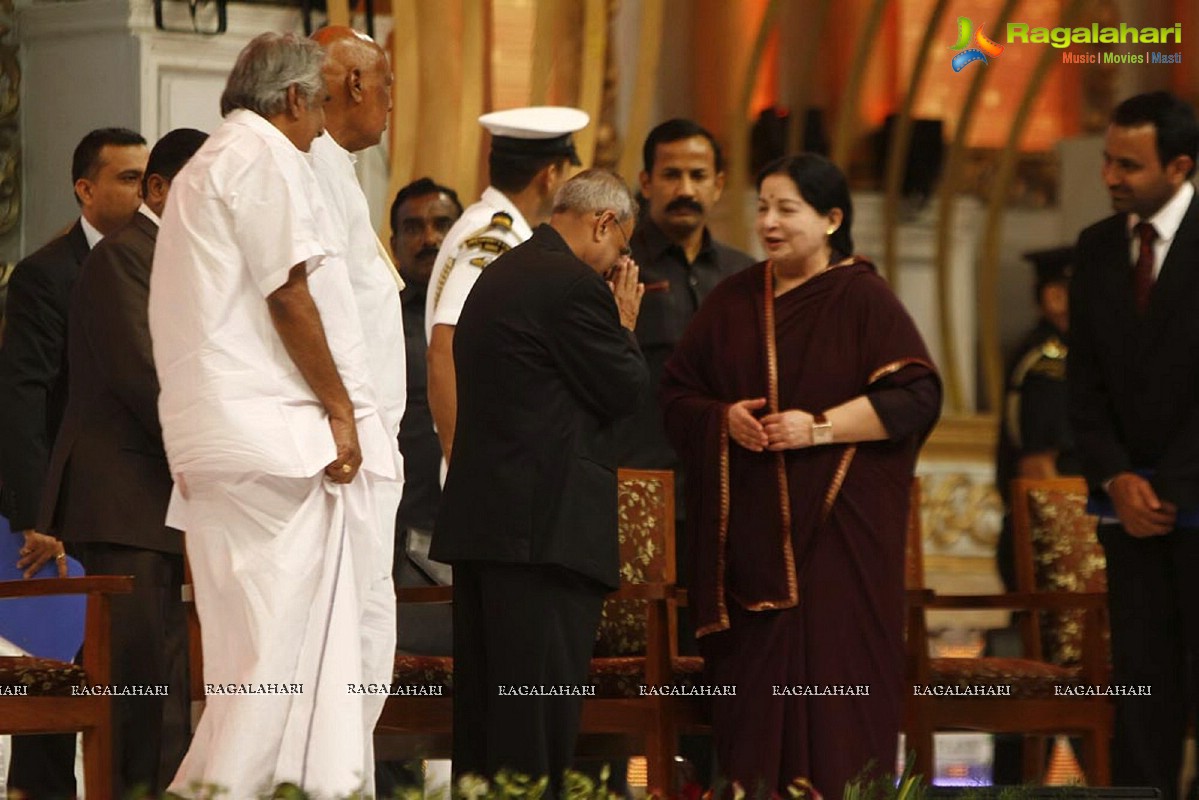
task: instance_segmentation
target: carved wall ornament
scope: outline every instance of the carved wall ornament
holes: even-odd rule
[[[21,154],[18,115],[20,95],[21,72],[17,54],[17,47],[7,40],[12,29],[14,13],[12,0],[0,0],[0,237],[17,227],[21,209]]]
[[[922,475],[923,519],[926,553],[950,552],[971,554],[983,550],[993,554],[1002,522],[1002,502],[993,482],[961,471]]]

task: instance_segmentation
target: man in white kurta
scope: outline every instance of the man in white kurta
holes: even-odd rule
[[[363,333],[374,396],[391,441],[398,479],[374,483],[374,500],[379,519],[378,537],[352,543],[363,613],[360,626],[365,682],[376,687],[391,685],[396,641],[396,608],[392,570],[396,513],[402,494],[402,460],[398,448],[398,433],[407,398],[406,356],[400,295],[403,284],[373,229],[368,204],[355,172],[356,152],[378,144],[386,125],[391,103],[392,76],[386,54],[374,41],[346,26],[327,26],[312,36],[326,50],[324,73],[329,98],[325,105],[325,133],[313,141],[311,149],[313,167],[336,233],[342,234],[337,246],[344,250]],[[365,704],[363,739],[368,758],[373,754],[373,729],[386,698],[385,694],[371,694],[359,699]],[[374,793],[374,771],[365,776],[366,794]],[[346,686],[347,693],[357,693],[357,687]]]
[[[430,409],[443,449],[442,479],[452,447],[457,406],[453,353],[453,333],[464,303],[480,274],[492,260],[532,237],[532,226],[548,219],[552,199],[559,185],[566,180],[568,163],[580,164],[571,135],[586,126],[590,116],[575,108],[542,106],[511,109],[482,115],[478,120],[492,135],[489,165],[491,182],[478,201],[466,209],[445,237],[435,260],[426,298],[425,324],[428,341],[428,376]]]
[[[371,583],[358,558],[361,542],[382,540],[374,487],[398,479],[395,445],[373,384],[369,355],[343,248],[305,152],[323,124],[322,52],[316,44],[291,35],[263,34],[243,49],[221,100],[226,120],[176,178],[163,217],[150,287],[149,320],[161,390],[159,406],[167,455],[178,489],[171,514],[183,522],[203,637],[206,709],[170,791],[187,796],[203,785],[222,787],[233,800],[253,797],[286,780],[323,795],[345,795],[362,786],[374,768],[362,732],[374,723],[363,697],[348,696],[346,686],[369,678],[360,628],[364,617],[363,586]]]

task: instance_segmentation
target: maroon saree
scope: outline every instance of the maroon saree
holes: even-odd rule
[[[893,769],[902,698],[903,660],[902,628],[904,539],[910,487],[918,448],[939,414],[940,384],[914,323],[870,263],[857,259],[835,266],[774,299],[769,265],[759,264],[726,280],[709,296],[666,366],[661,395],[667,433],[678,450],[688,475],[688,529],[693,557],[691,603],[710,681],[738,685],[737,697],[716,699],[714,709],[717,749],[724,775],[753,787],[758,781],[782,791],[793,778],[808,777],[825,796],[840,796],[843,784],[871,760],[884,771]],[[728,438],[726,412],[730,402],[766,396],[769,410],[822,411],[864,394],[870,398],[891,438],[885,441],[759,453],[747,451]],[[780,694],[779,687],[869,687],[867,695]]]

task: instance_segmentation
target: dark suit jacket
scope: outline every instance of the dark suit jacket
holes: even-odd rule
[[[139,212],[128,225],[101,241],[87,257],[71,298],[68,355],[71,367],[67,405],[47,473],[38,525],[68,541],[94,541],[175,553],[183,552],[180,534],[165,529],[164,522],[172,485],[157,411],[158,383],[153,363],[147,317],[149,282],[158,226]]]
[[[0,353],[0,487],[0,513],[6,515],[14,532],[35,527],[49,453],[61,421],[67,393],[67,323],[71,291],[89,248],[79,220],[71,229],[19,263],[11,278],[7,296],[5,331]]]
[[[1070,304],[1071,323],[1068,377],[1071,420],[1087,480],[1095,491],[1102,481],[1123,470],[1155,470],[1151,482],[1159,496],[1186,510],[1199,508],[1199,195],[1190,203],[1153,288],[1148,310],[1142,318],[1134,308],[1129,234],[1125,214],[1114,215],[1084,230],[1077,241],[1077,272],[1072,282]]]
[[[530,240],[492,262],[478,279],[466,302],[455,331],[454,354],[457,377],[458,417],[452,458],[430,553],[435,560],[559,564],[613,588],[619,584],[616,503],[616,445],[612,423],[634,410],[647,382],[647,368],[631,332],[621,327],[613,296],[602,278],[574,256],[557,232],[542,224]]]

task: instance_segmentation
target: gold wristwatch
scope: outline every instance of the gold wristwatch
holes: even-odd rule
[[[818,413],[813,416],[812,437],[813,445],[825,445],[833,443],[833,429],[832,424],[827,418],[824,413]]]

